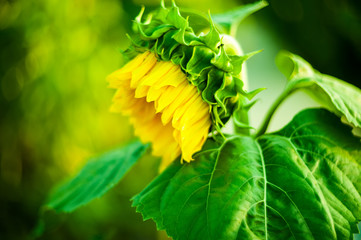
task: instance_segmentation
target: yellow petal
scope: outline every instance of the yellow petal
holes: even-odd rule
[[[127,72],[126,73],[122,73],[118,74],[119,73],[114,73],[112,74],[107,77],[107,80],[109,83],[108,87],[117,89],[118,88],[124,87],[131,78],[131,73]]]
[[[159,97],[158,101],[155,102],[155,107],[157,112],[162,112],[164,109],[166,107],[173,103],[183,91],[185,86],[183,85],[182,85],[178,87],[168,87],[166,91]],[[165,115],[164,113],[162,116],[162,121],[163,121],[163,115]],[[162,123],[166,124],[168,122],[164,122]]]
[[[167,123],[172,119],[174,114],[177,109],[178,108],[186,103],[192,96],[192,88],[188,87],[188,83],[184,83],[185,86],[181,93],[177,96],[175,98],[173,102],[163,110],[162,115],[162,119],[163,123]]]
[[[206,113],[208,113],[208,106],[206,106],[204,102],[201,99],[197,98],[193,104],[191,104],[181,117],[180,120],[180,124],[181,124],[180,128],[186,128],[188,124],[192,124],[198,120]]]
[[[157,61],[156,57],[152,54],[149,54],[146,59],[142,62],[142,64],[132,71],[132,74],[130,87],[134,89],[136,88],[139,83],[139,82],[143,76],[145,76],[154,66],[157,62]]]
[[[161,95],[165,91],[167,87],[164,87],[159,89],[152,87],[150,87],[148,93],[147,97],[146,98],[147,102],[150,102],[158,100],[158,99]]]
[[[145,52],[136,56],[136,57],[121,68],[118,73],[132,72],[134,70],[140,66],[149,55],[151,55],[149,51]]]
[[[174,142],[173,137],[173,129],[171,125],[169,124],[165,126],[164,126],[157,136],[155,137],[157,140],[157,141],[153,143],[153,150],[154,154],[158,156],[162,154],[166,149],[168,149],[170,143]]]
[[[154,84],[154,87],[159,88],[166,86],[171,86],[176,87],[178,86],[187,80],[183,72],[182,73],[180,69],[175,69],[175,71],[170,71],[165,75],[160,78],[158,82],[157,80],[157,84]]]
[[[148,75],[143,78],[139,83],[139,86],[154,86],[158,84],[158,83],[156,82],[161,81],[162,77],[169,73],[170,72],[176,71],[176,68],[168,63],[169,62],[158,62],[155,67],[150,71]]]
[[[138,86],[135,91],[135,97],[138,98],[142,98],[146,97],[149,91],[150,87],[148,86]]]
[[[194,95],[186,102],[186,103],[178,107],[175,112],[173,116],[172,123],[173,127],[180,129],[181,127],[181,122],[180,120],[183,115],[188,109],[196,100],[198,96]]]

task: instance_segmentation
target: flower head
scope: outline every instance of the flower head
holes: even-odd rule
[[[192,155],[201,149],[210,131],[219,130],[235,112],[245,107],[246,99],[253,95],[243,91],[243,83],[240,78],[241,74],[242,64],[249,56],[239,56],[239,51],[234,51],[233,47],[223,45],[222,36],[218,31],[211,19],[203,18],[205,23],[203,27],[209,29],[207,34],[194,32],[188,17],[181,16],[179,8],[173,3],[172,7],[166,8],[162,2],[161,7],[143,19],[144,7],[135,19],[133,29],[135,33],[131,38],[132,44],[124,53],[130,60],[128,64],[108,77],[111,87],[117,89],[112,110],[129,115],[131,123],[135,126],[135,133],[143,142],[152,142],[153,154],[163,158],[162,167],[166,166],[179,155],[187,162],[192,161]]]
[[[162,157],[162,163],[161,168],[165,167],[180,154],[182,154],[182,159],[188,162],[192,160],[192,155],[201,149],[208,135],[211,122],[208,104],[203,101],[196,87],[188,83],[186,76],[181,70],[180,67],[171,62],[159,61],[153,53],[148,51],[137,56],[121,69],[108,76],[109,86],[118,90],[113,99],[112,111],[119,112],[130,116],[130,120],[135,128],[135,133],[144,142],[151,142],[154,155]]]

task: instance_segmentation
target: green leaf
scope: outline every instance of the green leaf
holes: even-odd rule
[[[90,160],[77,175],[60,186],[51,194],[45,206],[60,212],[71,212],[83,205],[89,203],[90,201],[103,195],[122,179],[122,178],[131,168],[143,154],[149,145],[144,145],[138,141],[136,141],[127,145]]]
[[[269,5],[266,1],[262,0],[263,1],[259,1],[249,4],[247,4],[231,10],[227,12],[218,14],[213,14],[212,16],[212,20],[219,25],[224,28],[225,32],[229,33],[233,31],[232,28],[238,27],[238,24],[244,20],[245,18],[263,8]]]
[[[356,223],[361,219],[361,142],[351,134],[351,129],[340,122],[339,118],[324,109],[310,109],[300,113],[281,131],[255,139],[243,136],[231,136],[227,139],[219,142],[208,140],[202,151],[194,156],[195,161],[189,164],[181,164],[176,161],[139,194],[133,198],[133,204],[145,219],[152,219],[156,222],[158,229],[165,229],[169,235],[175,239],[215,239],[219,240],[246,239],[352,239],[352,233],[357,231]]]
[[[353,85],[328,75],[322,74],[312,68],[312,66],[302,58],[289,52],[283,51],[277,57],[276,62],[281,71],[287,77],[294,88],[302,88],[307,90],[314,98],[322,103],[331,111],[340,116],[345,116],[348,121],[357,127],[361,127],[361,90]]]

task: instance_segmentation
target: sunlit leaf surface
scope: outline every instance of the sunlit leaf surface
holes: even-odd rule
[[[222,142],[208,141],[202,152],[197,155],[194,164],[181,164],[177,161],[172,165],[139,194],[133,198],[133,204],[145,219],[153,219],[159,229],[164,229],[175,239],[325,239],[352,239],[352,233],[357,231],[356,223],[361,219],[361,145],[359,139],[352,136],[350,127],[342,124],[338,118],[326,110],[312,109],[301,112],[280,132],[254,139],[248,137],[234,136]]]
[[[50,197],[46,205],[47,207],[52,208],[58,211],[70,212],[87,203],[96,198],[100,197],[109,190],[117,183],[118,183],[143,154],[149,145],[144,145],[138,141],[137,141],[130,144],[90,160],[77,175],[62,185],[58,187]]]

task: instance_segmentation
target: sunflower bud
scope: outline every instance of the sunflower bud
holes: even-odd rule
[[[131,38],[132,44],[124,53],[131,60],[128,64],[108,77],[110,87],[117,89],[113,102],[112,110],[118,112],[129,115],[131,123],[135,126],[135,133],[144,142],[152,142],[153,154],[163,158],[161,169],[165,167],[180,154],[186,162],[193,160],[192,155],[201,149],[210,131],[219,130],[228,120],[236,110],[241,108],[245,101],[249,96],[243,89],[243,83],[240,78],[241,74],[242,64],[249,56],[239,56],[240,52],[234,42],[219,33],[210,17],[207,22],[209,29],[208,34],[196,33],[193,29],[188,17],[184,18],[180,13],[179,8],[174,4],[167,9],[162,1],[161,7],[143,18],[144,7],[135,19],[133,29],[135,33]]]

